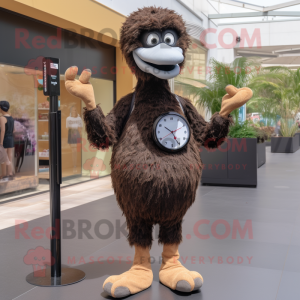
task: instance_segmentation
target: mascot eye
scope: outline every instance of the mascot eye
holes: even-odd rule
[[[171,33],[167,33],[164,37],[164,42],[169,45],[170,45],[174,44],[175,38],[173,34]]]
[[[159,36],[155,33],[151,33],[147,38],[147,43],[149,46],[153,46],[158,44],[159,42]]]

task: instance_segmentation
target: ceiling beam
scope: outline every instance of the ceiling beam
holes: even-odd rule
[[[287,7],[298,5],[300,4],[300,0],[296,0],[298,1],[290,1],[288,2],[275,5],[266,7],[263,10],[264,12],[271,11]]]
[[[256,5],[233,0],[209,0],[211,1],[218,2],[218,3],[230,5],[239,7],[243,8],[257,11],[266,12],[275,10],[287,7],[298,5],[300,4],[300,0],[292,1],[287,2],[270,6],[266,7]]]
[[[268,67],[281,66],[286,67],[292,69],[298,69],[300,66],[300,64],[272,64],[264,63],[263,61],[262,66],[263,67]]]
[[[257,12],[237,13],[217,14],[208,14],[208,18],[211,19],[217,19],[232,18],[236,18],[255,17],[276,16],[295,17],[300,17],[300,11],[270,11],[268,12]]]
[[[264,9],[264,7],[263,6],[259,6],[251,4],[241,2],[237,1],[229,0],[209,0],[211,1],[218,2],[218,3],[230,5],[239,7],[247,9],[249,9],[257,11],[263,11]]]
[[[238,50],[237,53],[238,56],[253,56],[262,57],[273,58],[277,58],[279,55],[278,54],[263,52],[250,51],[242,50]]]
[[[288,52],[292,51],[296,51],[300,50],[300,48],[288,48],[286,49],[275,50],[272,52],[277,53]]]

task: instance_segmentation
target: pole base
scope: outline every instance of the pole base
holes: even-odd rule
[[[85,277],[85,273],[82,271],[77,269],[69,268],[62,268],[61,273],[61,277],[57,278],[53,277],[51,277],[51,268],[46,268],[48,269],[35,271],[26,276],[26,281],[32,285],[48,287],[53,286],[63,286],[73,284],[83,280]]]

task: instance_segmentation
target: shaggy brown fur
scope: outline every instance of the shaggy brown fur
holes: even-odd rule
[[[184,57],[185,57],[185,53],[191,42],[190,36],[187,34],[185,24],[181,16],[178,15],[175,11],[159,7],[145,7],[130,14],[124,23],[121,29],[120,43],[120,47],[127,63],[138,79],[143,80],[155,79],[156,81],[160,81],[160,79],[150,74],[144,72],[139,69],[134,60],[132,52],[137,48],[142,47],[142,44],[139,39],[142,32],[152,30],[162,31],[165,29],[173,29],[178,32],[179,38],[175,46],[182,48]],[[183,68],[184,62],[182,62],[179,66]]]
[[[187,118],[191,127],[192,135],[187,147],[180,152],[174,154],[166,153],[157,147],[152,137],[152,126],[157,117],[163,113],[173,111],[183,114],[174,95],[170,91],[167,80],[150,80],[144,81],[139,80],[136,89],[135,108],[122,132],[123,122],[129,109],[132,97],[131,93],[120,100],[104,120],[102,111],[99,106],[93,111],[85,111],[85,119],[88,124],[106,124],[102,128],[108,128],[105,134],[102,129],[98,135],[95,126],[87,126],[88,136],[97,138],[89,140],[94,144],[105,143],[106,137],[113,136],[109,143],[114,146],[111,161],[112,172],[111,176],[114,189],[120,207],[125,214],[129,231],[129,243],[144,246],[150,246],[152,242],[152,228],[155,223],[160,224],[159,243],[181,243],[181,225],[183,217],[194,201],[202,170],[199,147],[209,140],[208,147],[215,147],[226,137],[231,118],[223,118],[217,112],[212,118],[210,123],[205,122],[188,98],[180,98]]]
[[[111,161],[111,177],[118,204],[126,217],[129,234],[128,238],[130,245],[151,246],[152,242],[152,229],[154,224],[160,224],[159,242],[165,244],[179,244],[182,239],[182,220],[186,212],[194,201],[202,170],[202,165],[199,153],[200,145],[206,145],[211,148],[217,147],[228,134],[228,127],[232,121],[231,117],[222,117],[217,113],[213,115],[209,124],[205,121],[188,99],[180,98],[187,119],[191,128],[191,138],[185,149],[173,154],[165,152],[156,146],[152,136],[152,130],[155,119],[162,114],[171,111],[184,115],[175,97],[171,92],[167,80],[159,79],[138,69],[132,56],[132,50],[142,46],[138,38],[144,30],[156,29],[161,30],[168,28],[177,30],[179,37],[177,44],[185,52],[190,42],[182,18],[173,11],[167,9],[148,7],[133,13],[129,16],[123,26],[121,33],[121,48],[129,66],[136,68],[136,74],[138,81],[136,88],[135,108],[124,127],[124,123],[131,103],[132,93],[120,99],[109,114],[105,118],[100,106],[91,111],[85,110],[84,117],[89,141],[99,148],[105,148],[112,145],[113,149]]]
[[[106,149],[110,146],[114,145],[117,141],[123,128],[125,118],[126,118],[132,98],[132,94],[129,94],[118,101],[112,111],[105,117],[99,104],[96,109],[88,111],[85,107],[83,113],[87,135],[88,140],[93,144],[95,148],[100,149]],[[117,111],[119,113],[114,113]]]

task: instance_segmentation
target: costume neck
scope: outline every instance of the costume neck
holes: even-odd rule
[[[152,99],[164,98],[164,99],[168,98],[172,94],[170,88],[168,81],[168,80],[159,79],[153,76],[154,77],[148,80],[144,80],[138,79],[138,81],[135,89],[137,102],[138,102],[143,99],[147,99],[147,101],[151,100]]]

